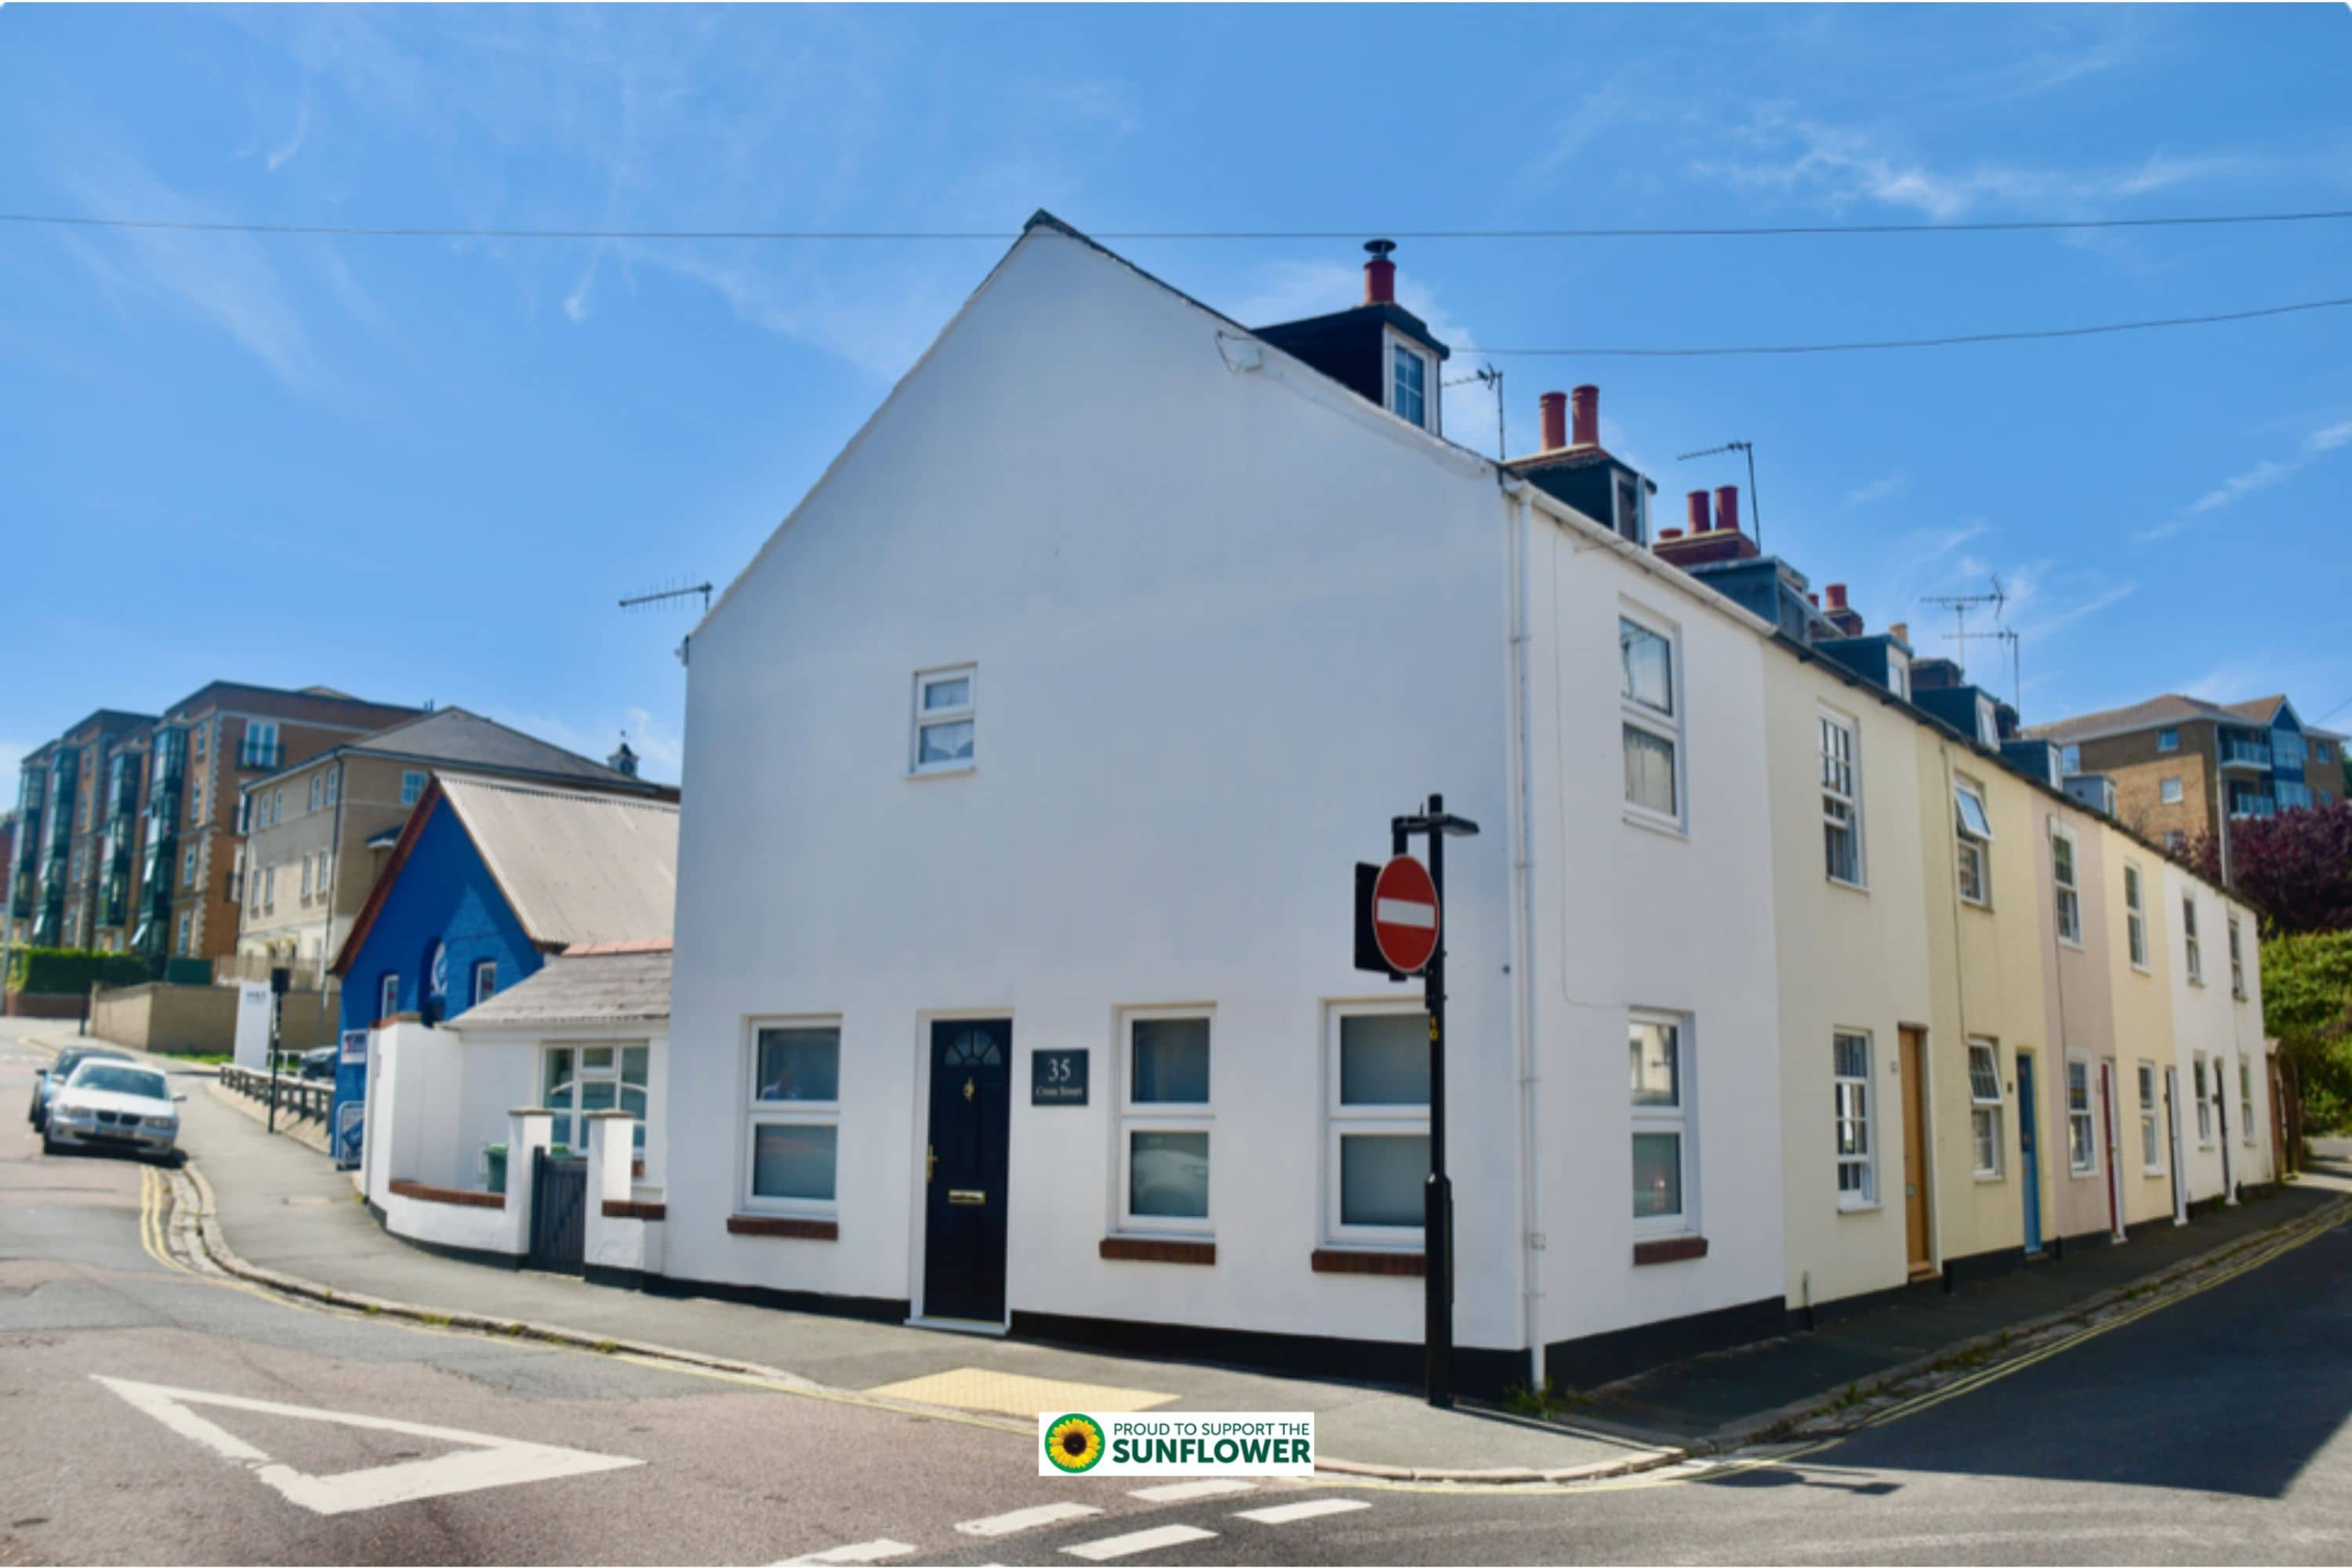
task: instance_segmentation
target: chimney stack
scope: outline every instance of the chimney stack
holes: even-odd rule
[[[1697,489],[1686,493],[1686,517],[1689,534],[1695,535],[1706,533],[1711,529],[1707,490]]]
[[[1573,419],[1572,443],[1577,446],[1597,446],[1599,442],[1599,390],[1596,385],[1586,384],[1575,387],[1572,394]]]
[[[1556,391],[1543,393],[1539,399],[1541,438],[1541,450],[1547,452],[1558,450],[1567,446],[1567,394]]]
[[[1736,486],[1726,485],[1717,488],[1714,492],[1716,506],[1716,525],[1717,529],[1736,533],[1739,531],[1738,493]]]
[[[1895,622],[1889,625],[1887,633],[1896,640],[1908,645],[1908,632],[1907,622]]]
[[[1364,266],[1365,283],[1364,304],[1393,304],[1395,265],[1388,257],[1396,247],[1394,242],[1385,239],[1375,239],[1366,243],[1364,248],[1372,258]]]
[[[1829,604],[1825,617],[1844,637],[1860,637],[1864,631],[1864,618],[1849,605],[1847,585],[1843,584],[1831,584],[1826,588]]]

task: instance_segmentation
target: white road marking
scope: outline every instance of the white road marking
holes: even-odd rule
[[[1187,1525],[1172,1524],[1103,1539],[1061,1549],[1063,1553],[1091,1562],[1102,1562],[1169,1546],[1213,1538],[1216,1532]]]
[[[1433,905],[1384,897],[1375,901],[1374,921],[1379,923],[1433,930],[1437,924],[1437,910]]]
[[[1235,1513],[1235,1517],[1271,1526],[1369,1508],[1371,1504],[1360,1500],[1328,1497]]]
[[[803,1564],[862,1564],[880,1562],[910,1554],[917,1550],[914,1546],[885,1538],[841,1546],[785,1560],[776,1568],[792,1568]]]
[[[1142,1500],[1159,1502],[1173,1502],[1247,1493],[1257,1489],[1254,1482],[1237,1479],[1205,1479],[1153,1486],[1131,1490],[1129,1495]]]
[[[957,1523],[954,1528],[958,1532],[978,1537],[993,1537],[1099,1514],[1103,1510],[1094,1506],[1070,1502],[1055,1502],[1015,1510],[986,1518]]]
[[[428,1498],[634,1467],[646,1461],[375,1416],[321,1410],[91,1374],[94,1381],[171,1429],[220,1456],[245,1465],[260,1480],[291,1502],[321,1515],[335,1515]],[[397,1434],[466,1446],[456,1453],[316,1477],[293,1468],[194,1412],[190,1405],[204,1405]]]

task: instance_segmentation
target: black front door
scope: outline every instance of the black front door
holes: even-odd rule
[[[1009,1019],[940,1021],[932,1025],[923,1312],[928,1316],[1001,1322],[1004,1317],[1007,1178],[1012,1047]]]

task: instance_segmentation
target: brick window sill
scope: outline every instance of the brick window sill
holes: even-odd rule
[[[1702,1236],[1685,1236],[1637,1242],[1634,1246],[1633,1261],[1635,1266],[1656,1265],[1705,1258],[1708,1252],[1708,1239]]]
[[[666,1219],[666,1203],[655,1203],[618,1200],[605,1200],[601,1206],[604,1217],[610,1218],[661,1221]]]
[[[1311,1264],[1315,1272],[1396,1277],[1424,1277],[1427,1270],[1424,1253],[1361,1248],[1318,1248],[1312,1253]]]
[[[1192,1265],[1214,1266],[1217,1258],[1214,1242],[1160,1238],[1112,1236],[1101,1239],[1097,1254],[1105,1259]]]
[[[838,1239],[837,1221],[780,1216],[733,1215],[727,1220],[727,1230],[733,1235],[771,1237],[824,1240]]]

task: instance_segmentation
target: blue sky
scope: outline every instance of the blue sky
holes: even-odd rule
[[[2274,8],[982,9],[0,9],[0,209],[178,218],[446,226],[1013,228],[1040,205],[1085,228],[1318,228],[1945,221],[2352,206],[2352,10]],[[625,726],[658,775],[676,777],[688,613],[621,616],[621,594],[739,570],[1003,248],[997,243],[769,245],[278,237],[49,229],[0,225],[0,461],[9,679],[0,682],[0,765],[99,705],[152,710],[216,676],[465,705],[601,755]],[[1514,451],[1531,447],[1537,394],[1591,379],[1603,387],[1604,437],[1678,495],[1744,473],[1674,455],[1737,437],[1757,443],[1765,542],[1935,653],[1946,619],[1916,601],[2002,575],[2021,636],[2029,721],[2176,689],[2227,700],[2284,688],[2310,718],[2352,696],[2352,310],[2084,342],[1789,359],[1505,361]],[[2093,234],[1403,245],[1400,289],[1473,366],[1487,347],[1783,342],[2053,326],[2263,305],[2346,293],[2352,223]],[[1123,244],[1139,264],[1246,321],[1343,307],[1360,289],[1351,241]],[[1492,408],[1476,387],[1449,393],[1449,433],[1491,448]]]

